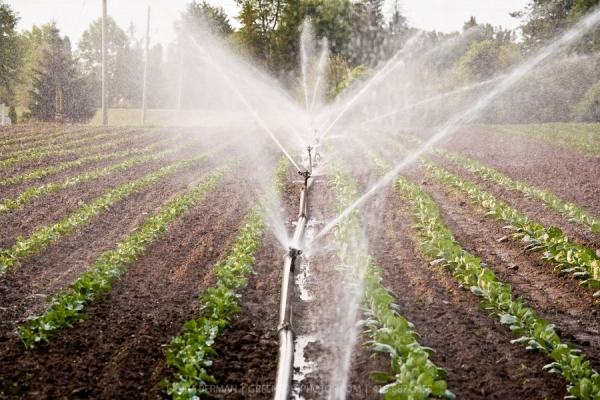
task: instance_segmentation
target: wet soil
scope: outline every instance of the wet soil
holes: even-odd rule
[[[114,286],[104,301],[97,301],[85,309],[90,321],[76,325],[74,329],[65,331],[53,339],[51,344],[31,351],[25,351],[15,336],[8,333],[2,336],[0,347],[0,369],[7,372],[0,377],[0,387],[6,398],[22,397],[53,398],[78,397],[101,398],[161,398],[159,381],[168,375],[162,346],[180,332],[184,322],[199,315],[198,295],[215,281],[210,272],[217,261],[225,257],[227,248],[235,241],[236,233],[244,216],[256,197],[248,183],[239,179],[240,173],[252,165],[247,161],[228,174],[200,204],[171,226],[166,236],[151,245],[146,255],[135,262]],[[136,218],[136,209],[113,210],[121,219]],[[76,244],[78,248],[91,245],[83,236]],[[96,257],[103,249],[100,244],[91,243]]]
[[[62,239],[0,279],[0,398],[163,398],[157,382],[173,373],[165,366],[163,345],[179,333],[185,321],[199,316],[198,295],[216,281],[211,272],[216,262],[225,257],[247,210],[259,194],[239,174],[257,166],[251,163],[238,166],[197,206],[172,225],[166,235],[151,245],[146,254],[128,268],[107,298],[85,308],[89,319],[53,338],[51,344],[26,352],[14,334],[14,328],[28,316],[43,311],[45,296],[63,290],[105,250],[110,249],[166,200],[181,192],[211,167],[199,167],[194,175],[183,173],[126,199],[71,236]],[[437,350],[432,362],[448,371],[448,387],[461,399],[562,399],[566,394],[565,381],[540,369],[549,362],[549,357],[509,342],[514,339],[509,330],[477,308],[479,298],[460,288],[449,272],[432,266],[422,257],[408,206],[399,193],[388,187],[363,205],[364,227],[370,255],[385,272],[382,283],[396,294],[402,315],[414,323],[422,344]],[[325,250],[328,236],[309,248],[297,271],[297,280],[307,283],[295,291],[293,324],[298,337],[308,343],[296,364],[293,391],[305,399],[322,399],[340,386],[350,400],[381,398],[369,376],[374,371],[390,371],[389,358],[362,346],[364,339],[347,327],[362,315],[350,313],[351,303],[339,273],[333,270],[338,261]],[[498,279],[513,286],[515,295],[523,296],[540,316],[553,322],[562,338],[581,348],[596,369],[600,368],[600,326],[593,294],[568,276],[552,273],[552,265],[540,261],[540,255],[526,251],[518,240],[497,241],[506,234],[498,223],[485,217],[462,196],[449,191],[415,166],[404,173],[423,187],[443,210],[442,217],[462,247],[480,257],[496,274]],[[248,275],[248,285],[240,289],[242,314],[214,343],[219,354],[209,372],[218,379],[210,398],[273,398],[277,360],[277,331],[282,262],[285,250],[269,229],[256,256],[255,274]],[[580,156],[528,139],[470,133],[462,143],[456,138],[444,145],[490,165],[509,176],[551,191],[599,216],[600,206],[594,179],[598,158]],[[8,245],[18,236],[67,212],[78,202],[96,196],[99,189],[118,184],[108,179],[79,187],[67,196],[25,207],[5,225],[0,241]],[[445,162],[452,171],[471,178],[501,198],[544,222],[561,226],[573,239],[594,247],[599,241],[544,207],[513,192],[507,192]],[[325,176],[317,178],[309,207],[317,231],[333,217],[334,192]],[[287,173],[281,211],[289,235],[294,230],[300,185],[295,170]],[[343,152],[350,171],[363,193],[377,180],[377,173],[363,158],[350,157],[359,151],[348,145]],[[397,162],[401,156],[380,144],[373,143],[388,160]]]
[[[31,172],[39,168],[53,165],[57,165],[63,162],[76,160],[78,158],[122,150],[127,148],[138,147],[143,147],[164,138],[158,131],[148,136],[105,148],[90,150],[86,147],[100,145],[127,137],[128,134],[135,135],[145,132],[142,130],[130,132],[126,131],[116,136],[102,138],[89,143],[84,144],[81,149],[75,148],[63,155],[47,156],[30,160],[25,160],[17,162],[9,166],[0,168],[0,179],[17,176]],[[85,136],[91,135],[99,132],[95,131]]]
[[[143,153],[100,161],[94,161],[77,166],[71,167],[59,172],[47,175],[31,181],[10,184],[1,186],[0,193],[0,201],[17,197],[24,191],[33,186],[36,187],[51,183],[61,184],[67,179],[123,162],[126,160],[139,156],[147,155],[152,153]],[[129,144],[127,148],[144,148],[164,139],[159,136],[153,136],[136,140]],[[165,145],[153,150],[153,152],[160,152],[178,144],[174,141],[165,144]],[[61,163],[52,159],[46,164],[41,165],[42,167],[49,166],[56,166]],[[87,153],[82,155],[77,155],[73,160],[87,156]],[[16,172],[10,176],[20,176],[21,172]],[[22,167],[18,164],[13,167],[18,170]]]

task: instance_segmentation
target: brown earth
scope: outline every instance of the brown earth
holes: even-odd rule
[[[259,194],[242,175],[255,170],[256,164],[248,162],[236,168],[197,206],[173,224],[166,235],[151,245],[146,254],[130,266],[103,302],[97,301],[85,309],[90,319],[54,337],[50,344],[26,352],[12,332],[27,316],[44,311],[43,297],[62,291],[104,251],[112,247],[168,199],[183,191],[213,165],[208,163],[193,175],[182,173],[127,198],[71,236],[62,239],[0,279],[0,398],[162,398],[158,382],[172,373],[165,365],[163,345],[180,332],[184,321],[199,316],[198,295],[216,281],[211,271],[217,261],[224,258],[248,209]],[[449,272],[432,266],[422,257],[408,206],[399,193],[391,189],[382,190],[363,205],[365,234],[370,254],[385,273],[382,283],[396,293],[402,315],[414,323],[422,344],[437,350],[431,361],[448,372],[448,387],[461,399],[560,399],[566,395],[565,381],[542,370],[549,357],[509,342],[513,337],[508,329],[477,308],[479,298],[460,288]],[[342,386],[348,399],[382,398],[369,376],[374,370],[391,372],[389,358],[361,345],[366,340],[350,328],[362,315],[352,313],[351,298],[335,268],[337,261],[325,248],[330,238],[326,236],[307,248],[297,268],[297,279],[311,298],[296,287],[293,325],[298,338],[307,343],[301,356],[309,367],[301,378],[298,361],[292,389],[306,399],[322,399],[334,389]],[[500,224],[485,217],[464,198],[432,180],[423,170],[413,166],[403,172],[429,192],[443,211],[443,219],[465,249],[482,258],[503,282],[508,283],[543,317],[555,324],[561,337],[581,348],[596,369],[600,368],[600,328],[593,291],[578,287],[578,282],[565,275],[553,274],[551,265],[540,260],[540,254],[528,252],[518,240],[496,241],[506,234]],[[218,379],[210,398],[272,398],[277,360],[277,330],[282,260],[286,248],[268,230],[246,287],[240,289],[242,314],[214,343],[219,354],[209,372]],[[481,132],[455,137],[444,146],[488,164],[511,177],[547,189],[599,216],[600,200],[595,194],[598,158],[582,156],[532,140]],[[43,198],[7,217],[0,242],[9,246],[15,238],[66,213],[79,201],[87,201],[106,189],[159,167],[147,165],[134,171],[84,184],[49,200]],[[482,180],[444,160],[451,171],[477,182],[495,195],[543,222],[561,227],[573,239],[600,249],[600,235],[592,235],[536,202]],[[318,176],[310,194],[309,211],[313,233],[333,217],[335,196],[326,176]],[[364,193],[379,177],[354,146],[344,146],[344,157],[350,172]],[[286,174],[281,210],[288,236],[294,229],[300,185],[295,171]],[[95,163],[47,179],[54,182],[101,166]],[[401,156],[375,141],[374,146],[390,161],[397,162]],[[249,176],[268,176],[268,169]],[[180,153],[174,159],[191,155]]]

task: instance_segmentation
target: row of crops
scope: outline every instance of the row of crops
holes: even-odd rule
[[[56,336],[73,327],[85,328],[87,307],[109,296],[114,286],[151,246],[168,236],[169,227],[204,201],[226,176],[265,151],[263,142],[242,151],[235,149],[236,136],[217,141],[215,132],[199,135],[182,132],[167,137],[160,129],[137,130],[125,129],[105,130],[77,128],[44,135],[31,130],[0,138],[0,188],[8,189],[0,205],[0,220],[13,213],[25,213],[41,200],[88,185],[139,168],[140,175],[106,189],[103,193],[71,208],[59,221],[47,221],[17,239],[10,248],[0,249],[0,281],[63,239],[96,222],[136,194],[149,191],[161,183],[202,170],[201,174],[185,181],[179,190],[160,199],[160,204],[108,250],[97,254],[90,266],[62,292],[49,294],[45,309],[14,326],[24,348],[33,352],[46,350]],[[444,221],[442,209],[415,179],[400,175],[394,179],[393,192],[408,206],[399,212],[410,214],[420,255],[432,265],[446,269],[459,286],[471,292],[479,302],[479,308],[507,328],[507,346],[520,345],[549,357],[544,369],[563,378],[570,396],[585,399],[600,398],[600,377],[580,347],[561,337],[560,331],[522,297],[514,295],[514,288],[499,278],[493,267],[488,267],[477,254],[467,251]],[[333,230],[327,250],[339,260],[338,270],[348,289],[356,293],[362,314],[359,324],[368,345],[374,352],[389,358],[389,371],[372,371],[370,379],[383,385],[380,391],[387,399],[423,399],[433,396],[453,399],[452,377],[436,364],[436,350],[420,344],[419,328],[405,318],[393,292],[383,284],[390,265],[377,266],[368,249],[362,210],[356,209]],[[593,235],[600,231],[600,219],[591,212],[544,189],[516,180],[477,160],[440,148],[418,163],[420,173],[453,193],[468,199],[472,206],[503,227],[512,244],[521,241],[525,250],[535,252],[558,273],[573,276],[593,296],[600,295],[600,260],[594,249],[571,239],[560,229],[537,221],[463,176],[473,176],[526,197],[564,217],[564,225],[575,224]],[[240,221],[235,241],[211,272],[214,277],[209,286],[191,296],[190,304],[199,296],[199,312],[179,328],[181,333],[168,343],[160,343],[169,374],[161,377],[160,387],[169,397],[187,399],[211,394],[210,387],[220,381],[211,371],[212,360],[219,355],[214,344],[242,311],[240,294],[251,275],[267,227],[265,211],[276,206],[290,165],[284,157],[272,171],[268,187]],[[381,177],[390,171],[401,157],[423,142],[415,136],[376,134],[371,141],[355,137],[352,145]],[[344,157],[333,147],[328,148],[329,184],[335,196],[334,210],[339,214],[362,195],[349,171]],[[446,164],[462,170],[460,176],[447,170]]]
[[[592,368],[582,352],[571,344],[562,342],[551,323],[543,318],[538,318],[535,310],[527,306],[522,298],[513,298],[511,286],[498,281],[493,271],[485,266],[480,259],[466,251],[455,240],[452,233],[445,225],[442,219],[440,210],[430,196],[411,180],[398,176],[394,186],[411,205],[416,230],[421,238],[421,250],[424,256],[432,260],[431,265],[440,265],[450,271],[463,288],[484,299],[478,307],[499,318],[500,323],[508,326],[513,334],[521,336],[510,343],[522,343],[529,350],[535,350],[547,353],[552,361],[543,368],[553,373],[560,373],[568,383],[567,391],[576,398],[593,399],[600,395],[600,375]],[[421,164],[437,179],[450,188],[461,188],[462,179],[446,171],[443,167],[428,160],[422,160]],[[359,142],[366,156],[383,175],[392,169],[393,165],[387,162],[363,141]],[[489,200],[494,197],[486,193],[487,200],[482,201],[475,197],[474,204],[484,206],[488,204],[500,204],[498,211],[487,212],[489,216],[506,215],[501,210],[509,207],[506,203]],[[557,254],[553,258],[545,255],[545,259],[560,260],[567,259],[574,263],[573,268],[585,269],[587,260],[573,259],[572,254]],[[511,225],[510,228],[516,231],[514,237],[525,237],[527,233]],[[484,192],[471,182],[469,188],[481,196]],[[586,254],[595,263],[598,259],[594,253],[586,249]],[[527,220],[526,216],[511,208],[509,212]],[[502,222],[516,224],[515,220],[510,218],[504,219],[499,218]],[[386,142],[404,150],[402,146],[388,139]],[[563,262],[557,264],[557,268],[565,267]],[[558,229],[540,227],[541,230]],[[562,237],[563,243],[569,239]],[[542,247],[533,247],[534,251]]]
[[[0,250],[2,275],[19,268],[20,264],[66,236],[72,235],[80,228],[89,224],[127,198],[179,173],[184,173],[212,160],[225,151],[236,154],[230,141],[215,145],[209,150],[197,155],[190,151],[191,157],[173,161],[166,158],[177,153],[186,155],[185,150],[196,150],[204,138],[194,135],[184,139],[175,137],[180,144],[173,146],[174,139],[159,140],[147,146],[114,153],[91,155],[40,168],[16,177],[9,177],[3,181],[4,185],[33,182],[83,164],[132,156],[124,161],[80,175],[68,177],[62,184],[50,183],[40,186],[31,186],[12,199],[4,199],[3,214],[25,207],[32,200],[71,188],[81,183],[114,174],[135,166],[158,160],[164,160],[166,165],[154,172],[106,190],[104,194],[76,207],[60,221],[38,228],[26,238],[20,237],[11,249]],[[172,197],[113,248],[99,255],[91,267],[64,291],[48,298],[49,306],[42,315],[29,317],[26,323],[18,328],[18,335],[27,350],[38,347],[65,328],[73,328],[75,324],[86,320],[85,307],[94,301],[103,299],[111,290],[114,283],[152,244],[166,234],[169,226],[204,199],[218,184],[224,175],[264,150],[264,145],[258,145],[239,155],[227,158],[180,194]],[[239,310],[235,290],[244,284],[246,275],[252,271],[253,256],[260,243],[264,228],[263,213],[281,189],[281,178],[288,168],[287,162],[281,162],[277,168],[267,193],[248,214],[239,231],[238,240],[231,249],[229,256],[218,265],[213,272],[218,278],[215,288],[206,290],[202,297],[202,317],[185,323],[183,337],[173,339],[166,354],[165,363],[178,372],[172,382],[164,381],[165,391],[177,398],[191,398],[210,379],[197,371],[210,362],[199,354],[211,354],[210,347],[215,335],[222,331]],[[98,144],[90,148],[66,142],[49,145],[36,140],[37,147],[4,154],[13,164],[26,163],[34,159],[66,155],[61,149],[70,148],[69,154],[77,155],[99,149]],[[121,131],[117,134],[95,135],[87,140],[77,141],[79,145],[101,138],[117,136],[116,140],[99,146],[111,147],[115,144],[160,136],[155,129],[141,133]],[[155,151],[170,145],[165,151]],[[189,368],[198,368],[193,374]],[[149,155],[135,156],[141,152]]]

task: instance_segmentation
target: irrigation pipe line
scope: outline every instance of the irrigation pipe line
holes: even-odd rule
[[[295,276],[295,266],[296,258],[303,253],[300,247],[308,218],[307,214],[308,204],[308,192],[312,171],[312,160],[311,151],[313,147],[307,147],[309,158],[308,169],[304,172],[299,174],[304,177],[304,184],[300,192],[299,211],[297,224],[289,251],[284,257],[282,286],[281,287],[281,299],[279,323],[277,327],[277,333],[279,341],[278,360],[274,400],[288,400],[291,390],[291,384],[293,373],[294,342],[295,336],[292,326],[292,295]]]

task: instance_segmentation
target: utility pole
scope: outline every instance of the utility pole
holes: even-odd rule
[[[177,114],[179,118],[181,111],[182,96],[183,76],[183,63],[184,59],[183,57],[185,38],[185,34],[181,34],[180,39],[179,48],[180,46],[179,71],[178,93],[177,100]]]
[[[145,125],[146,121],[147,91],[147,85],[148,65],[149,45],[150,15],[150,6],[148,6],[147,25],[146,33],[145,52],[144,76],[143,85],[143,93],[142,116],[142,125]]]
[[[103,6],[102,13],[102,120],[104,126],[108,125],[107,94],[108,75],[107,56],[107,48],[108,36],[107,27],[108,23],[107,16],[107,0],[103,0],[102,5]]]

